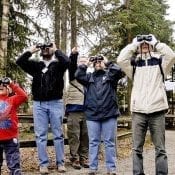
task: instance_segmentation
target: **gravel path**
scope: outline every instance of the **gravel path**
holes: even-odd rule
[[[175,131],[171,130],[166,130],[166,148],[168,159],[168,163],[169,171],[168,175],[175,175]],[[153,148],[144,151],[144,164],[145,174],[148,175],[155,175],[155,160],[154,162],[155,156],[154,157],[155,153],[153,146],[151,147]],[[119,175],[132,175],[132,158],[131,157],[124,159],[120,161],[119,161],[118,165]]]

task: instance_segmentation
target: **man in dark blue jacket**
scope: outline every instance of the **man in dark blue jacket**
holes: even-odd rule
[[[95,70],[93,73],[87,72],[87,65],[79,65],[79,66],[75,74],[76,79],[83,85],[85,86],[87,90],[85,96],[85,111],[87,122],[89,141],[89,164],[90,170],[89,175],[95,175],[98,168],[98,153],[99,147],[101,140],[101,134],[105,145],[106,161],[106,165],[107,173],[115,175],[116,173],[116,149],[115,145],[117,124],[117,117],[120,115],[117,103],[116,90],[118,80],[122,77],[122,72],[120,68],[116,65],[112,63],[108,64],[105,64],[105,59],[101,56],[96,56],[90,58]]]
[[[56,163],[58,168],[58,172],[65,172],[66,170],[64,166],[64,141],[62,128],[62,124],[64,112],[64,107],[62,97],[63,93],[64,83],[63,79],[64,73],[68,66],[69,61],[67,55],[63,54],[61,50],[57,49],[55,44],[53,43],[50,45],[40,45],[31,47],[29,51],[27,51],[18,58],[16,62],[22,69],[33,77],[32,87],[33,101],[34,99],[33,105],[34,127],[35,134],[38,151],[38,155],[40,163],[40,174],[47,174],[48,172],[49,159],[46,151],[48,130],[49,121],[50,125],[52,131],[54,144],[56,153]],[[30,59],[33,53],[38,51],[41,50],[40,54],[42,57],[41,61],[33,60],[35,59]]]

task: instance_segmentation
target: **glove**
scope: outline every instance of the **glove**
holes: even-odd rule
[[[132,43],[135,47],[139,47],[141,43],[142,43],[144,42],[139,42],[137,41],[137,37],[135,37],[134,39],[133,37]]]
[[[2,80],[2,84],[7,85],[8,85],[13,81],[8,77],[4,77],[6,78],[2,78],[1,82]]]
[[[158,41],[153,34],[149,34],[149,36],[152,36],[152,40],[150,41],[144,41],[147,43],[153,46],[154,47],[157,42],[158,44]]]

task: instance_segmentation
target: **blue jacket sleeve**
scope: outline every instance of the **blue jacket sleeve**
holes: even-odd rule
[[[119,66],[116,64],[111,63],[111,64],[108,65],[108,75],[113,84],[113,85],[117,86],[118,80],[122,78],[124,75],[124,74]]]
[[[83,85],[83,86],[87,86],[89,78],[90,73],[86,74],[88,73],[86,73],[87,67],[86,65],[82,65],[78,66],[78,67],[75,73],[75,77],[79,83]]]

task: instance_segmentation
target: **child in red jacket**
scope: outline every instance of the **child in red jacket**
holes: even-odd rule
[[[27,95],[24,91],[24,90],[20,88],[17,84],[12,83],[11,79],[6,77],[7,78],[0,79],[0,175],[1,173],[1,168],[3,161],[3,150],[5,153],[6,158],[8,169],[9,167],[10,173],[12,175],[21,175],[20,164],[20,155],[19,151],[18,134],[18,124],[17,109],[21,104],[27,100]],[[10,90],[12,90],[14,94],[13,96],[9,96],[10,92]]]

